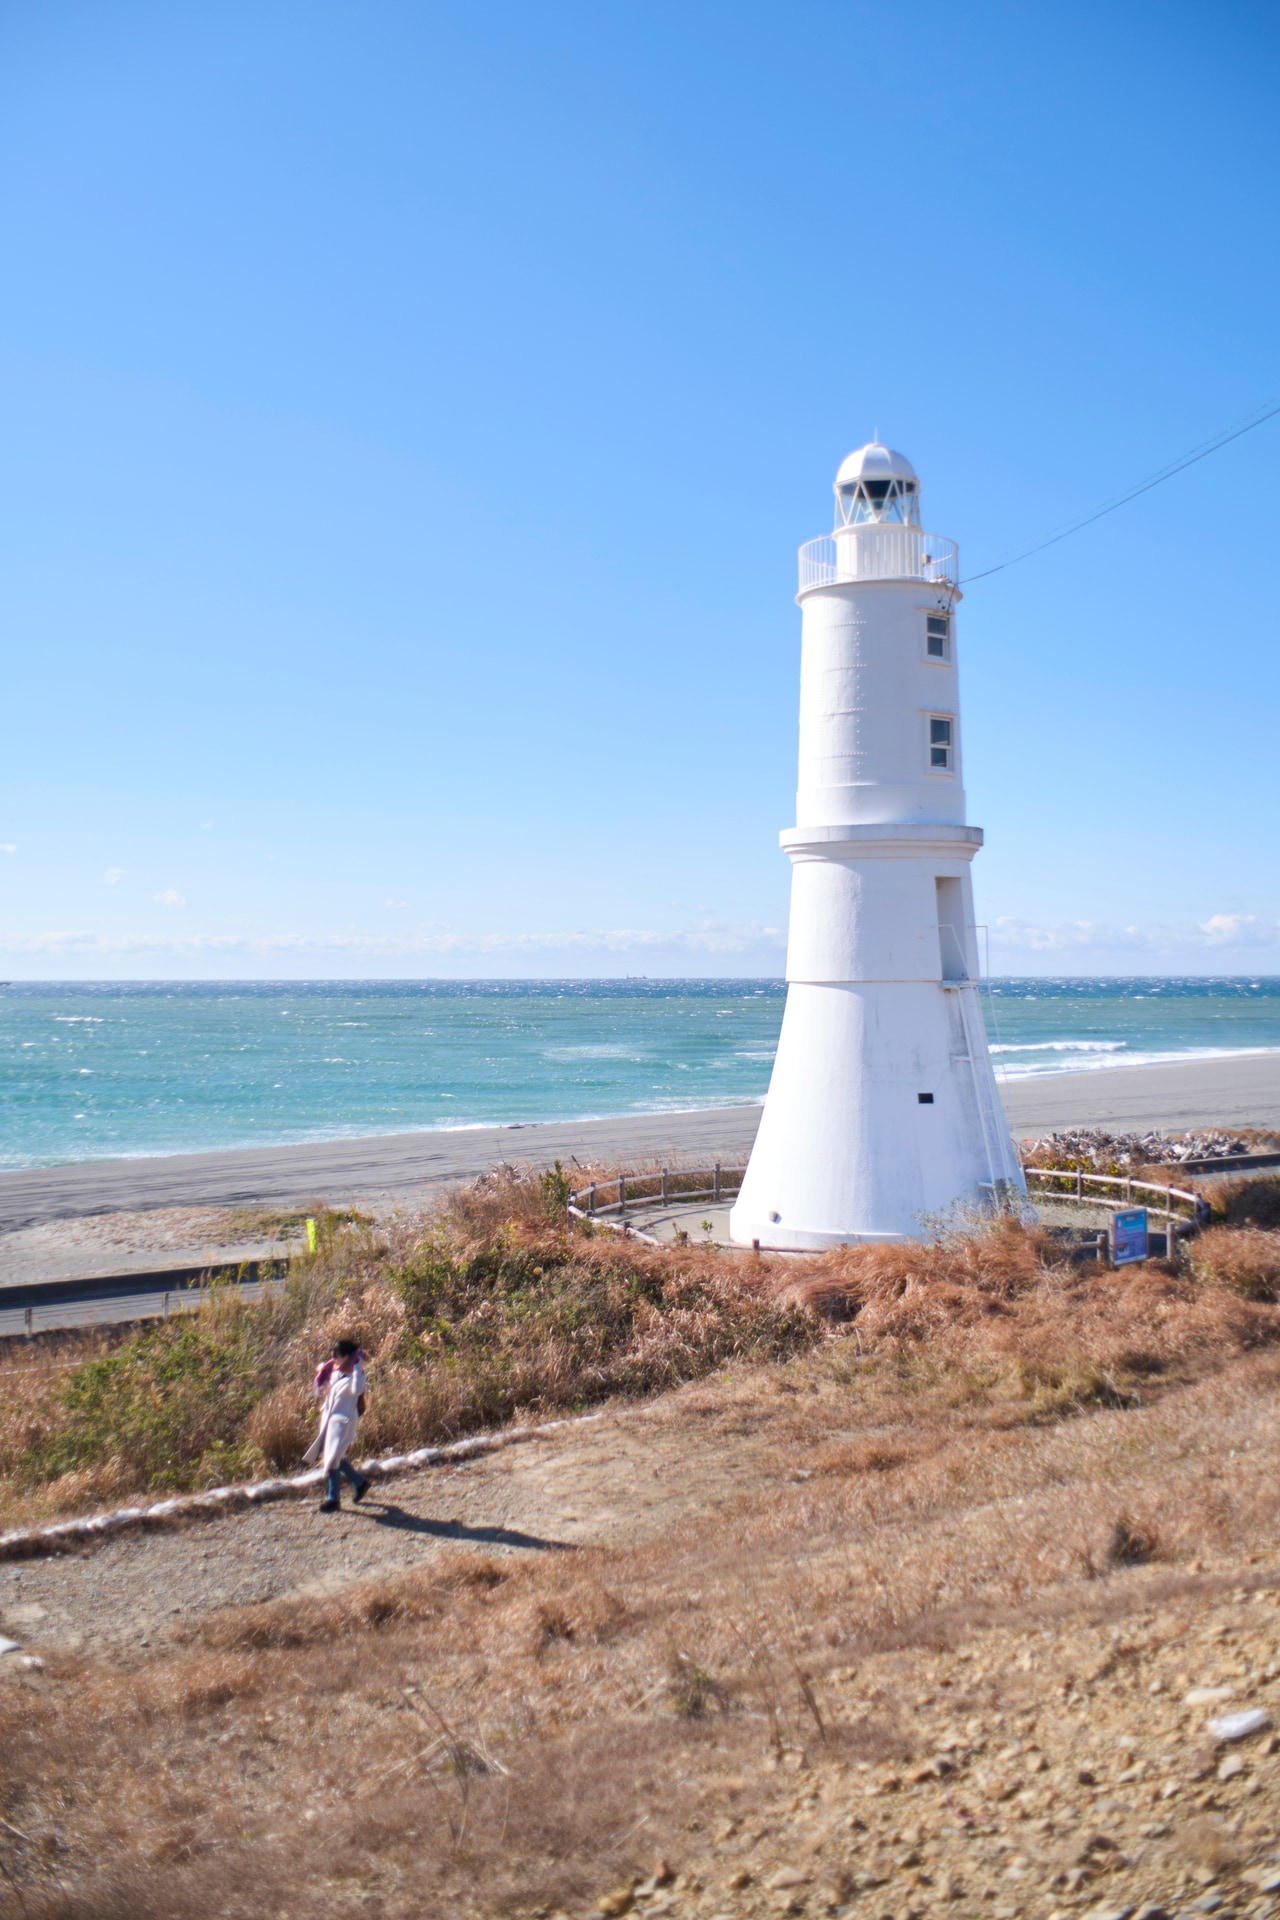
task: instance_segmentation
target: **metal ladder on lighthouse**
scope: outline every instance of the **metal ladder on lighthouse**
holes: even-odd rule
[[[970,979],[943,982],[944,990],[956,996],[967,1061],[970,1070],[992,1190],[997,1195],[1019,1185],[1012,1164],[1007,1128],[992,1074],[980,1070],[988,1059],[985,1027],[982,1019],[977,982]]]

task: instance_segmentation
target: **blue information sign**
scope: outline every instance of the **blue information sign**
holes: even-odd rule
[[[1144,1208],[1117,1212],[1113,1220],[1113,1264],[1117,1266],[1143,1261],[1148,1257],[1148,1211]]]

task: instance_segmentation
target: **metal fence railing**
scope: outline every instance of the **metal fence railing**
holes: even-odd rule
[[[626,1224],[630,1213],[654,1211],[706,1200],[717,1206],[738,1196],[746,1168],[724,1167],[718,1162],[711,1168],[661,1169],[655,1172],[622,1172],[593,1182],[569,1195],[569,1212],[575,1217],[611,1225]],[[1028,1194],[1115,1211],[1139,1205],[1165,1220],[1169,1234],[1194,1232],[1207,1216],[1206,1202],[1195,1192],[1123,1176],[1111,1176],[1076,1170],[1026,1168]]]
[[[1164,1219],[1171,1243],[1182,1232],[1194,1232],[1208,1216],[1207,1202],[1196,1192],[1124,1176],[1094,1174],[1081,1169],[1055,1169],[1025,1168],[1025,1175],[1029,1194],[1038,1192],[1045,1198],[1119,1211],[1137,1205]]]
[[[712,1168],[662,1169],[654,1173],[620,1173],[569,1194],[569,1211],[573,1216],[587,1219],[626,1220],[628,1208],[644,1204],[646,1208],[704,1200],[717,1204],[737,1196],[745,1171],[744,1167],[725,1168],[718,1161]]]

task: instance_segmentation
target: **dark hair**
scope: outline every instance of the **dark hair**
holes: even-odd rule
[[[359,1353],[358,1342],[348,1339],[339,1339],[334,1343],[333,1352],[335,1356],[345,1359]]]

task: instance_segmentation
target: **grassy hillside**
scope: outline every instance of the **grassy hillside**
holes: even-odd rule
[[[771,1259],[701,1247],[652,1248],[569,1219],[563,1178],[503,1173],[461,1192],[433,1216],[384,1230],[358,1218],[324,1214],[317,1253],[294,1260],[289,1279],[258,1304],[216,1288],[199,1311],[108,1340],[12,1346],[0,1431],[0,1498],[5,1518],[97,1504],[120,1495],[188,1488],[296,1468],[315,1427],[311,1374],[339,1336],[356,1337],[370,1354],[372,1391],[360,1447],[371,1452],[416,1448],[519,1417],[545,1417],[697,1380],[728,1362],[780,1360],[837,1336],[860,1354],[891,1354],[899,1366],[968,1370],[978,1391],[1011,1394],[1028,1420],[1113,1397],[1119,1402],[1275,1339],[1280,1276],[1280,1181],[1223,1181],[1215,1199],[1220,1224],[1201,1236],[1177,1271],[1156,1263],[1118,1275],[1070,1265],[1049,1236],[1006,1219],[915,1246],[852,1248],[805,1260]]]
[[[775,1920],[776,1915],[1027,1920],[1135,1908],[1269,1916],[1280,1816],[1280,1763],[1266,1740],[1219,1750],[1205,1724],[1224,1704],[1280,1712],[1280,1542],[1277,1235],[1242,1215],[1239,1193],[1181,1271],[1063,1266],[1051,1242],[1008,1221],[924,1247],[851,1249],[804,1264],[647,1249],[571,1228],[536,1181],[475,1190],[402,1242],[339,1226],[288,1298],[247,1317],[223,1300],[194,1322],[121,1343],[63,1380],[50,1419],[66,1473],[174,1474],[154,1436],[169,1382],[182,1381],[166,1442],[193,1477],[232,1456],[285,1449],[313,1360],[336,1330],[357,1331],[373,1349],[386,1441],[691,1381],[636,1412],[646,1464],[692,1481],[719,1457],[742,1463],[730,1495],[607,1549],[485,1554],[426,1539],[420,1567],[375,1581],[193,1616],[133,1670],[67,1653],[0,1687],[4,1899],[34,1920],[300,1920],[357,1913],[390,1919],[650,1913],[676,1920]],[[271,1537],[263,1516],[220,1521],[204,1538],[210,1556]],[[471,1497],[482,1513],[511,1484],[478,1468]],[[166,1535],[136,1545],[163,1591]],[[578,1441],[581,1456],[613,1445],[605,1422]],[[191,1351],[224,1370],[199,1393]],[[589,1479],[558,1489],[581,1510]]]

